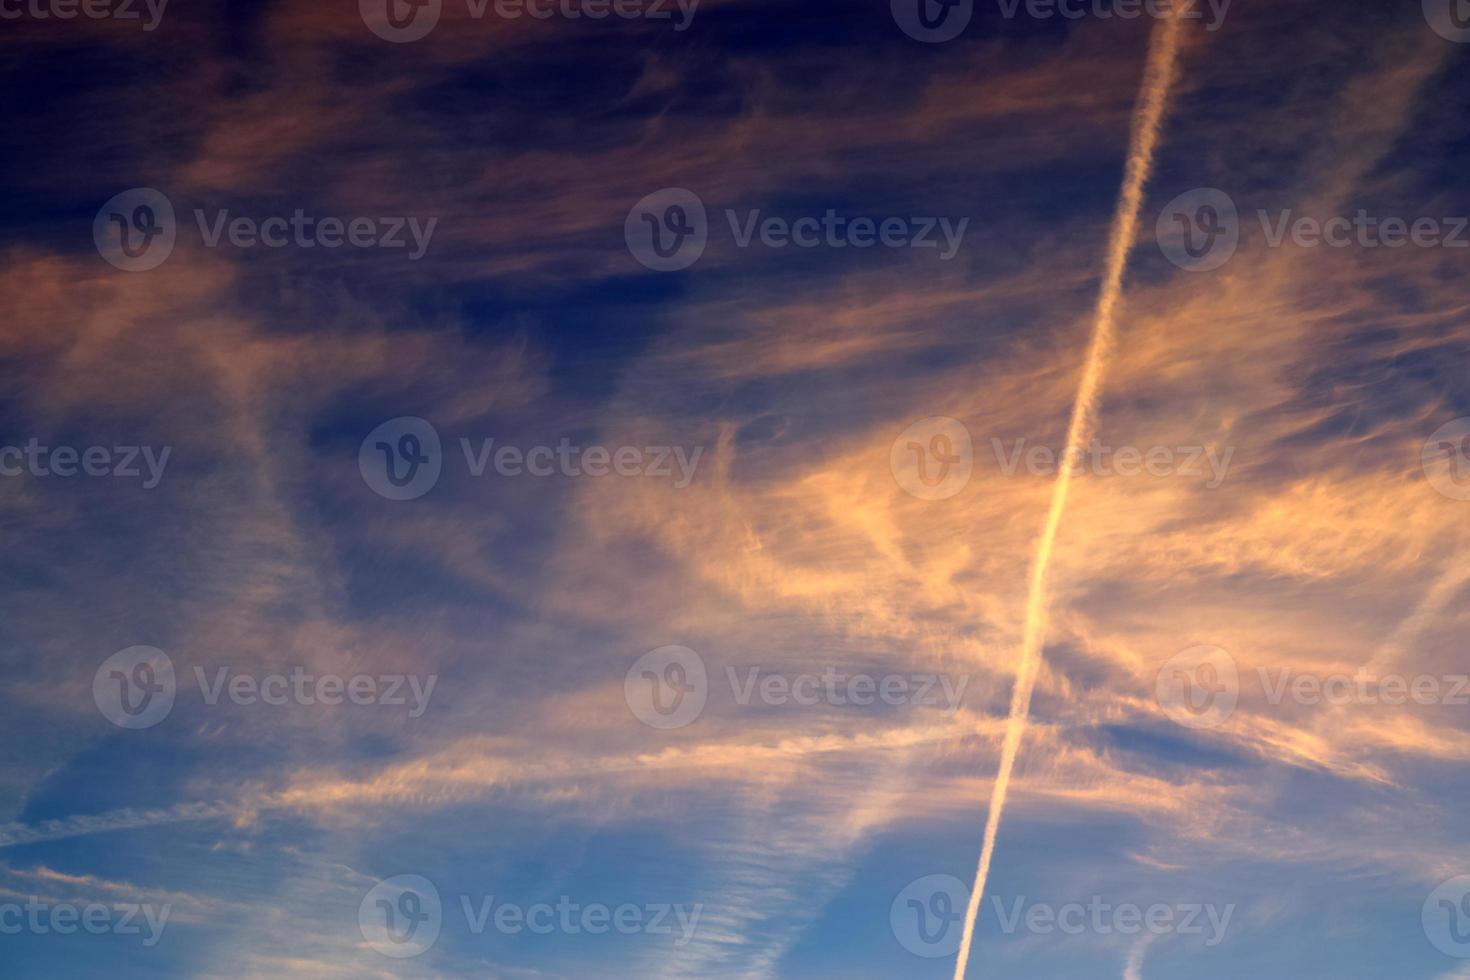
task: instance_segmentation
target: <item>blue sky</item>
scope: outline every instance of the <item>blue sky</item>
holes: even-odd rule
[[[1470,13],[1461,2],[1233,2],[1173,24],[1116,2],[1046,5],[630,1],[603,19],[464,0],[167,4],[60,19],[63,0],[29,0],[4,12],[0,372],[0,613],[0,976],[146,978],[951,977],[1008,731],[1022,738],[972,939],[968,978],[1470,979],[1466,514],[1470,514],[1466,145]],[[1037,606],[1030,582],[1090,355],[1113,232],[1133,216],[1114,329]],[[1011,692],[1039,621],[1034,696],[1019,716]],[[1145,69],[1173,29],[1172,78],[1160,90]],[[1163,100],[1154,143],[1140,152],[1150,91]],[[1150,165],[1138,202],[1119,193],[1141,155]]]

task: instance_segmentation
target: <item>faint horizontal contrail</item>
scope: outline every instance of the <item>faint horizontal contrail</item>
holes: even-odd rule
[[[1022,646],[997,776],[994,783],[975,882],[970,897],[954,978],[964,980],[978,912],[989,874],[998,831],[1020,745],[1024,737],[1047,624],[1047,575],[1055,540],[1065,509],[1075,464],[1091,437],[1099,394],[1107,362],[1115,340],[1116,315],[1128,258],[1135,238],[1144,191],[1150,172],[1177,60],[1180,21],[1169,16],[1155,29],[1134,118],[1130,150],[1108,248],[1105,272],[1099,296],[1090,347],[1076,395],[1066,441],[1066,453],[1055,482],[1050,507],[1032,565]]]
[[[83,815],[45,821],[35,824],[10,823],[0,824],[0,848],[52,841],[93,834],[150,827],[164,824],[237,817],[245,810],[238,805],[225,803],[188,803],[166,809],[148,810],[126,809],[91,815]]]

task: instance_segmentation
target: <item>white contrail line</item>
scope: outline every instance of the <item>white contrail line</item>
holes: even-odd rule
[[[1157,934],[1151,933],[1144,933],[1134,944],[1131,948],[1124,967],[1123,980],[1142,980],[1142,966],[1148,949],[1157,938]]]
[[[32,825],[12,822],[0,824],[0,849],[32,843],[53,841],[106,832],[146,828],[168,824],[239,817],[248,810],[243,806],[224,803],[188,803],[161,810],[124,809],[97,814],[55,819]]]
[[[1397,626],[1394,632],[1377,651],[1371,661],[1360,670],[1364,672],[1377,672],[1396,663],[1407,654],[1409,646],[1442,611],[1444,606],[1458,595],[1470,580],[1470,560],[1451,565],[1437,577],[1408,616]]]
[[[976,922],[994,852],[998,830],[1018,752],[1025,732],[1047,624],[1047,574],[1054,544],[1065,509],[1075,463],[1085,449],[1095,421],[1096,402],[1115,337],[1116,315],[1128,258],[1136,235],[1139,213],[1176,67],[1180,26],[1178,18],[1167,17],[1155,29],[1134,118],[1130,151],[1110,238],[1105,272],[1098,301],[1090,347],[1072,411],[1063,463],[1055,480],[1049,512],[1037,548],[1031,571],[1022,647],[998,772],[994,783],[975,881],[970,897],[954,978],[964,980]]]

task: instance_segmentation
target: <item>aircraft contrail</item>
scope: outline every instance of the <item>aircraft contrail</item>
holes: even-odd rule
[[[1098,301],[1090,347],[1073,407],[1066,443],[1066,451],[1054,485],[1050,507],[1032,564],[1022,646],[999,768],[993,788],[975,882],[970,897],[954,978],[964,980],[977,917],[992,861],[998,830],[1019,748],[1024,737],[1047,624],[1047,574],[1057,532],[1064,513],[1075,464],[1090,440],[1096,414],[1096,402],[1115,338],[1116,314],[1128,257],[1136,236],[1139,214],[1175,72],[1179,46],[1180,20],[1168,16],[1155,28],[1134,117],[1129,156],[1109,242],[1106,266]]]
[[[1142,980],[1142,965],[1150,945],[1157,939],[1157,935],[1152,933],[1144,933],[1134,944],[1129,953],[1124,969],[1123,980]]]

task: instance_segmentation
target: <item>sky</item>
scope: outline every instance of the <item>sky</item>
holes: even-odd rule
[[[1464,0],[845,0],[151,0],[0,0],[0,252],[0,692],[0,978],[993,978],[997,980],[1470,980],[1470,374],[1469,4]]]

